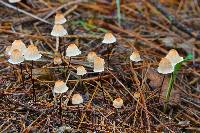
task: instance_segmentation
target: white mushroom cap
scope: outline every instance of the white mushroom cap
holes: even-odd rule
[[[112,33],[106,33],[104,36],[104,38],[102,42],[102,43],[109,44],[116,42],[116,38],[115,37]]]
[[[136,99],[140,98],[140,93],[139,92],[136,92],[135,91],[134,96]]]
[[[104,67],[105,63],[104,59],[100,58],[101,57],[96,57],[94,61],[94,67],[93,71],[96,72],[103,72],[104,71]]]
[[[80,67],[77,67],[77,75],[81,75],[82,76],[86,74],[87,73],[86,69],[82,66],[78,66]]]
[[[130,59],[131,60],[137,62],[141,61],[141,58],[139,52],[135,51],[131,54]]]
[[[62,64],[62,60],[60,56],[55,56],[54,59],[54,63],[55,65],[59,65]]]
[[[79,94],[74,94],[72,97],[72,104],[77,104],[75,105],[83,103],[83,97]]]
[[[119,98],[116,98],[113,102],[113,106],[116,108],[121,108],[123,105],[123,99]]]
[[[37,47],[32,44],[30,45],[29,45],[24,54],[25,59],[28,60],[33,60],[34,61],[40,59],[42,55],[40,54]]]
[[[94,62],[94,61],[97,56],[95,52],[89,52],[87,56],[87,61],[92,62],[90,63]]]
[[[8,61],[12,64],[18,64],[24,61],[24,58],[21,52],[17,49],[16,49],[12,51],[11,54],[10,59]]]
[[[171,49],[168,53],[165,58],[166,58],[170,61],[173,66],[177,65],[176,64],[181,62],[182,60],[183,62],[183,57],[179,56],[178,52],[174,49]]]
[[[10,55],[11,53],[10,54],[11,46],[7,46],[5,50],[5,55]]]
[[[72,56],[76,56],[80,54],[81,54],[81,52],[75,44],[71,44],[67,47],[66,52],[66,56],[71,57]]]
[[[55,17],[55,24],[63,24],[67,21],[66,20],[63,14],[61,13],[57,13]]]
[[[68,88],[66,85],[66,83],[60,80],[59,80],[55,82],[54,88],[54,92],[57,93],[63,93],[67,92]]]
[[[10,52],[8,52],[9,56],[14,49],[18,49],[23,55],[26,50],[26,47],[24,43],[23,44],[22,40],[15,40],[12,44],[11,49],[10,47]]]
[[[159,73],[165,74],[172,73],[174,70],[174,68],[171,63],[167,58],[162,58],[159,64],[159,66],[157,70]]]
[[[20,0],[8,0],[10,4],[11,3],[16,3],[22,1]]]
[[[61,37],[68,34],[67,32],[62,25],[58,24],[55,24],[51,32],[51,34],[52,36]]]

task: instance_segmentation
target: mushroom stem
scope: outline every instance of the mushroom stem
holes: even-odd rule
[[[108,45],[107,50],[108,51],[107,54],[107,64],[109,66],[107,66],[109,70],[110,59],[110,56],[112,49],[111,50],[110,45]]]
[[[79,103],[78,105],[78,110],[79,118],[81,118],[81,113]]]
[[[99,77],[100,87],[103,94],[104,99],[104,103],[106,101],[104,91],[102,85],[101,77],[101,73],[99,73]]]
[[[36,103],[36,96],[34,83],[33,72],[33,60],[30,62],[32,62],[31,65],[32,63],[31,70],[31,76],[32,84],[33,88],[32,86],[33,90],[33,102]]]
[[[62,124],[62,93],[60,97],[59,112],[60,114],[60,120]]]
[[[79,79],[81,90],[83,87],[83,82],[82,78],[83,76],[81,74]]]
[[[68,73],[71,62],[71,57],[69,57],[69,62],[67,67],[66,76],[67,74]]]
[[[22,67],[22,63],[20,63],[20,66],[21,78],[23,84],[23,88],[25,88],[25,85],[24,80]]]
[[[59,37],[56,37],[56,51],[60,50],[59,49]]]
[[[64,45],[64,50],[63,55],[65,58],[66,54],[66,45]],[[64,72],[66,71],[66,66],[64,61],[63,60]],[[65,80],[67,77],[65,72],[64,75]]]

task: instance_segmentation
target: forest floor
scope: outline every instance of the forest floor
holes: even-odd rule
[[[199,26],[200,2],[197,0],[122,0],[118,7],[115,0],[24,0],[15,4],[11,4],[6,0],[1,0],[0,3],[0,132],[4,133],[9,132],[84,132],[103,132],[101,133],[111,132],[115,133],[124,132],[128,133],[157,132],[195,133],[200,132],[200,44]],[[64,80],[66,67],[69,63],[68,58],[63,58],[63,63],[59,66],[53,64],[53,59],[55,55],[55,49],[56,39],[50,34],[53,27],[55,12],[63,12],[67,20],[64,26],[67,30],[69,35],[60,38],[60,51],[63,52],[64,48],[71,43],[76,43],[82,52],[79,56],[72,58],[67,77],[67,81],[68,91],[62,95],[62,119],[59,113],[59,99],[60,95],[53,95],[52,91],[56,80]],[[33,76],[35,81],[36,97],[36,103],[33,102],[33,96],[32,83],[30,77],[31,62],[27,61],[22,63],[22,67],[25,83],[24,87],[22,83],[19,65],[13,65],[8,62],[8,57],[5,53],[6,46],[11,46],[12,42],[20,38],[27,46],[32,43],[38,47],[42,54],[42,58],[34,62],[33,69]],[[183,64],[182,68],[178,72],[169,101],[167,111],[163,112],[164,100],[170,75],[164,75],[160,74],[156,71],[159,61],[173,48],[177,50],[182,57],[186,57],[189,53],[193,54],[193,59]],[[106,60],[108,52],[108,46],[102,43],[103,36],[107,32],[111,32],[117,37],[117,42],[112,45],[112,51],[110,55],[110,64],[101,75],[101,84],[100,86],[99,75],[93,72],[93,66],[86,61],[86,57],[89,52],[93,51]],[[80,93],[83,97],[84,103],[79,106],[72,105],[70,98],[75,93]],[[89,73],[82,77],[83,85],[80,85],[79,78],[76,74],[76,66],[83,65]],[[134,50],[138,50],[143,61],[135,63],[130,61],[129,57]],[[120,109],[115,109],[112,104],[115,97],[121,97],[124,101],[124,106]]]

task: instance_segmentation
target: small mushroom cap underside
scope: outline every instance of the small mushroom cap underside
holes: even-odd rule
[[[94,67],[93,71],[96,72],[103,72],[104,71],[104,67],[105,63],[104,59],[100,58],[101,57],[96,57],[94,63]]]
[[[104,38],[102,42],[102,43],[109,44],[116,42],[116,38],[115,37],[112,33],[106,33],[104,36]]]
[[[21,52],[17,49],[16,49],[12,51],[10,57],[10,59],[8,61],[12,64],[18,64],[23,62],[24,60],[24,58]]]
[[[71,44],[67,47],[66,52],[66,56],[71,57],[72,56],[76,56],[81,54],[81,52],[75,44]]]
[[[32,45],[29,45],[24,54],[25,59],[27,60],[31,60],[35,61],[41,58],[42,55],[39,53],[38,49],[35,45],[31,44]]]
[[[162,58],[159,64],[157,71],[162,74],[168,74],[173,72],[174,70],[174,68],[171,63],[167,58]]]
[[[60,37],[64,36],[68,34],[67,30],[61,25],[59,24],[55,24],[51,32],[51,35],[56,37]]]
[[[78,105],[79,104],[83,103],[83,97],[79,94],[74,94],[72,97],[72,104]]]
[[[66,83],[61,80],[59,80],[55,82],[54,88],[54,92],[57,93],[64,93],[68,90],[68,86],[67,88]]]

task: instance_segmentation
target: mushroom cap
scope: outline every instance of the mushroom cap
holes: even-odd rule
[[[55,17],[55,24],[63,24],[67,21],[66,20],[63,14],[61,13],[57,13]]]
[[[174,49],[171,49],[168,53],[165,58],[166,58],[171,62],[172,66],[175,66],[176,64],[181,62],[182,60],[183,62],[183,57],[179,56],[178,52]]]
[[[16,49],[12,51],[11,54],[10,59],[8,61],[12,64],[18,64],[24,61],[24,58],[21,52],[17,49]]]
[[[10,54],[11,46],[7,46],[5,50],[5,55],[10,55],[11,53]]]
[[[141,58],[139,52],[136,51],[132,52],[132,53],[130,57],[130,61],[131,60],[135,62],[137,62],[141,61]]]
[[[66,83],[61,80],[59,80],[55,82],[54,88],[54,92],[57,93],[63,93],[67,92],[68,88],[66,85]]]
[[[119,98],[116,98],[113,102],[113,106],[116,108],[121,108],[123,105],[123,99]]]
[[[78,67],[77,68],[77,75],[81,75],[82,76],[86,74],[87,72],[85,68],[86,67],[80,66]]]
[[[116,38],[115,37],[112,33],[109,32],[104,35],[104,39],[103,39],[102,43],[109,44],[116,42]]]
[[[8,0],[10,4],[11,3],[16,3],[22,1],[20,0]]]
[[[72,97],[72,104],[76,104],[77,105],[83,103],[83,97],[79,94],[74,94]]]
[[[94,61],[97,56],[95,52],[89,52],[87,56],[87,61],[93,63],[91,62],[95,62]]]
[[[167,58],[162,58],[159,64],[159,67],[157,69],[158,72],[162,74],[166,74],[171,73],[174,71],[174,68],[171,63]]]
[[[140,98],[140,93],[139,92],[136,92],[135,91],[134,96],[136,99]]]
[[[15,40],[12,44],[12,45],[9,52],[8,53],[10,56],[11,54],[11,52],[16,49],[18,49],[22,54],[23,55],[26,50],[26,46],[25,45],[22,41],[23,40]]]
[[[62,60],[60,56],[55,56],[54,59],[54,63],[55,65],[59,65],[62,64]]]
[[[42,55],[40,54],[37,47],[32,44],[30,45],[29,45],[24,54],[25,59],[28,60],[33,60],[34,61],[40,59]]]
[[[96,57],[94,61],[94,67],[93,71],[96,72],[103,72],[104,71],[104,67],[105,63],[104,59],[100,58],[101,57]]]
[[[67,32],[61,24],[55,24],[51,32],[51,35],[56,37],[60,37],[64,36],[68,34]]]
[[[71,44],[67,47],[66,52],[66,56],[71,57],[72,56],[76,56],[80,54],[81,54],[81,52],[75,44]]]

